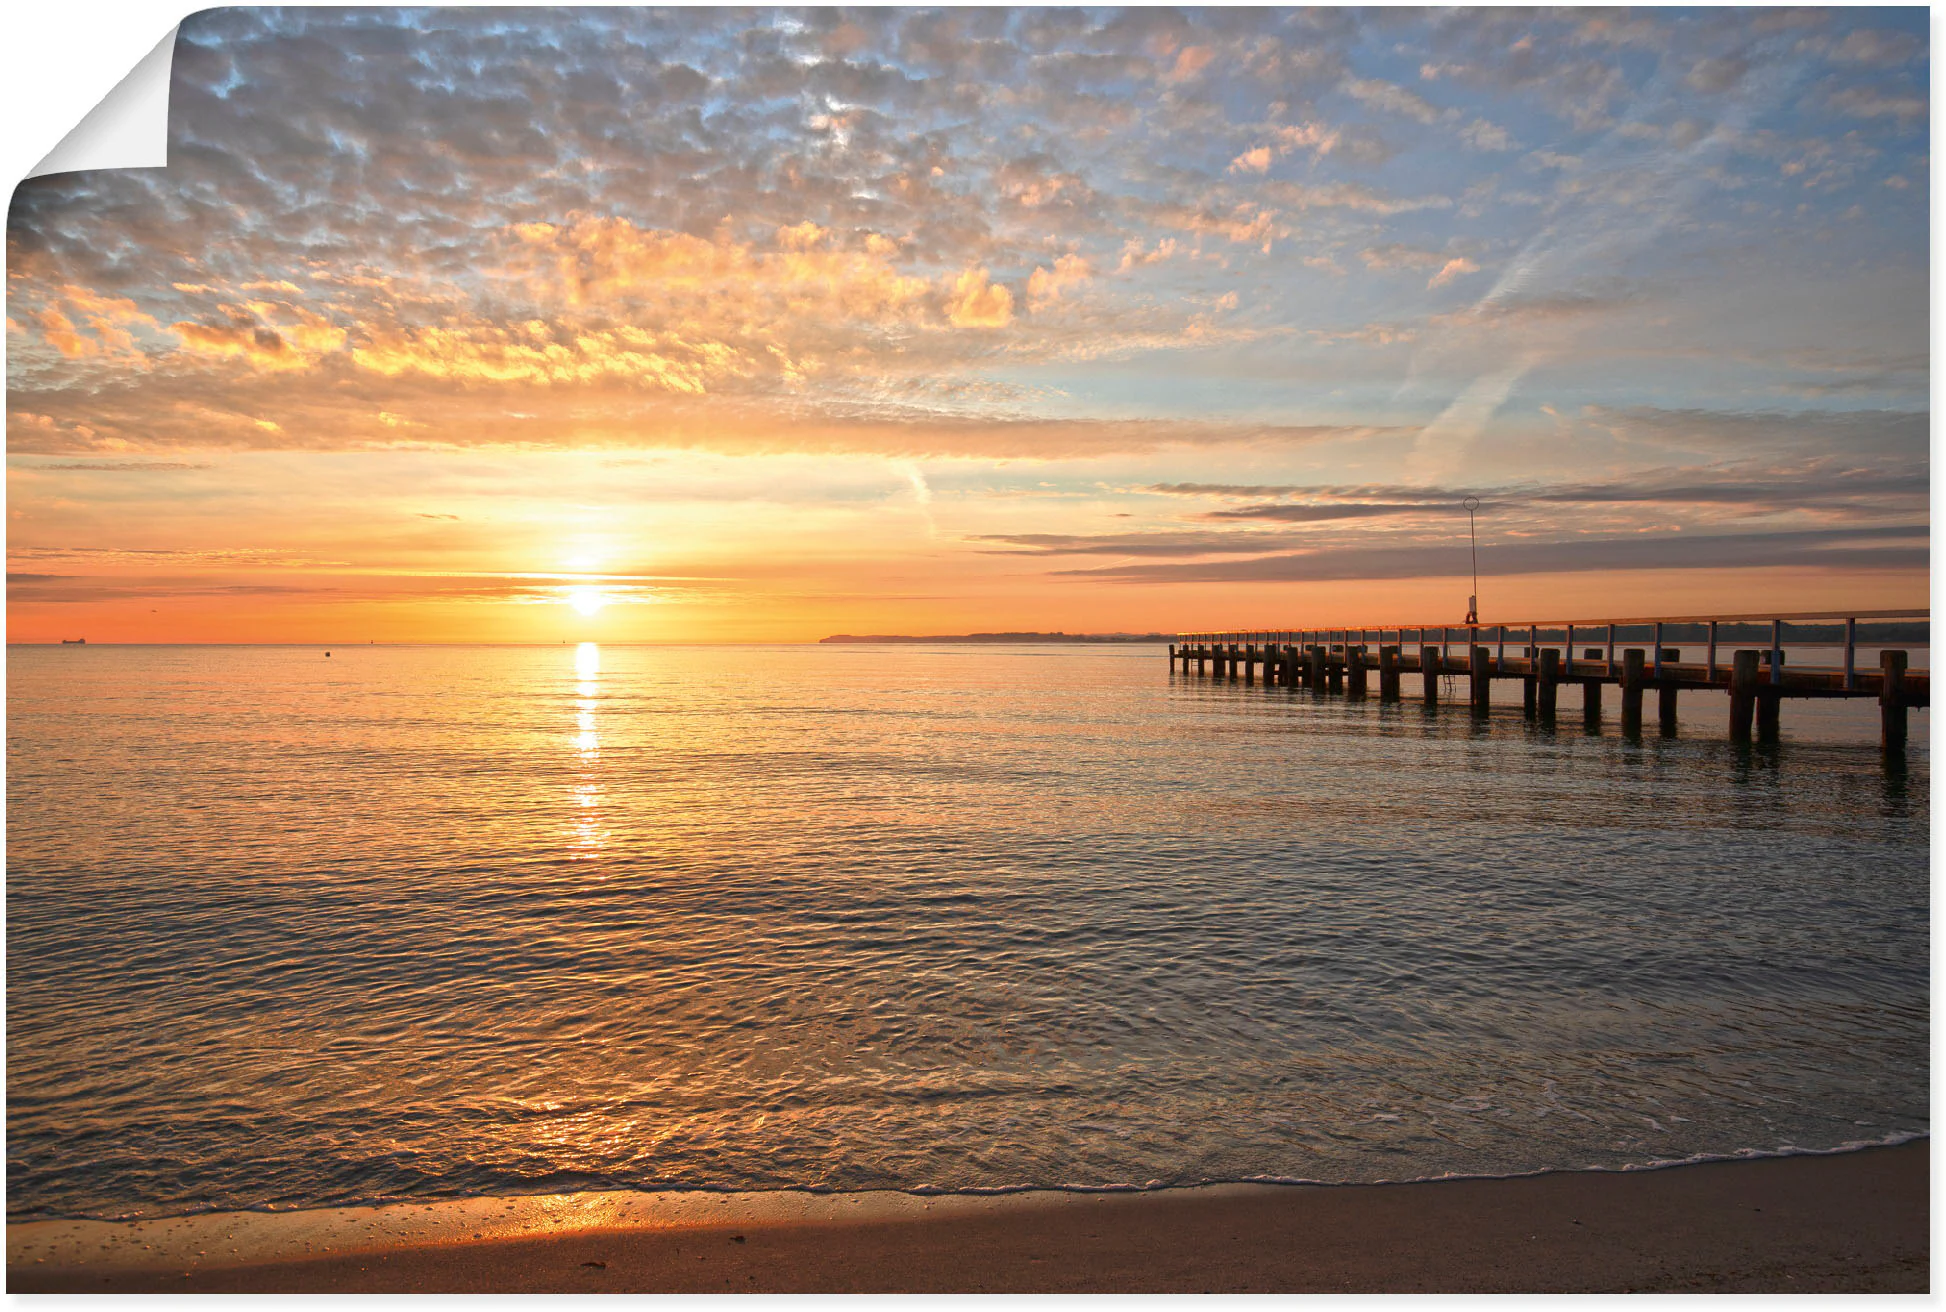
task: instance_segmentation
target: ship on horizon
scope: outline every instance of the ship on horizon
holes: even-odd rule
[[[60,640],[63,645],[85,645],[87,640],[85,638],[67,639]]]

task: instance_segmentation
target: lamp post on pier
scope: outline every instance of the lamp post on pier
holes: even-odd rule
[[[1472,576],[1472,590],[1468,600],[1468,610],[1466,622],[1469,627],[1477,627],[1478,621],[1477,542],[1475,532],[1475,514],[1480,504],[1479,498],[1469,495],[1463,502],[1469,516],[1469,540],[1471,552]]]

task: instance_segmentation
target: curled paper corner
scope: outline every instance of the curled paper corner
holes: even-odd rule
[[[178,28],[174,27],[26,176],[30,178],[58,173],[112,168],[154,168],[167,166],[168,111],[172,66]]]

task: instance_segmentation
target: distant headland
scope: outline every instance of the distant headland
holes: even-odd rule
[[[898,635],[834,635],[819,640],[823,644],[890,644],[897,643],[1008,644],[1041,643],[1151,644],[1173,642],[1173,635],[1159,633],[1137,634],[1118,633],[1106,634],[1070,634],[1062,632],[1005,632],[926,636]]]

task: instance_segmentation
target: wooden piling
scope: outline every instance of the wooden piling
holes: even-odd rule
[[[1882,747],[1887,754],[1904,754],[1907,742],[1908,720],[1903,688],[1909,653],[1903,650],[1883,650],[1880,657],[1882,682],[1880,696]]]
[[[1621,680],[1621,718],[1623,735],[1630,737],[1639,736],[1641,731],[1645,660],[1644,649],[1630,648],[1624,650]]]
[[[1396,702],[1401,698],[1398,662],[1400,646],[1380,644],[1378,659],[1379,689],[1381,702]]]
[[[1532,720],[1536,716],[1537,688],[1538,680],[1532,675],[1523,677],[1522,681],[1523,703],[1523,717]]]
[[[1765,741],[1775,741],[1780,729],[1781,694],[1773,683],[1760,683],[1758,688],[1756,714],[1758,739]]]
[[[1731,704],[1729,733],[1733,741],[1748,742],[1752,735],[1752,718],[1755,707],[1759,675],[1759,653],[1755,650],[1738,650],[1733,655],[1730,689]]]
[[[1472,713],[1477,716],[1489,715],[1491,705],[1490,694],[1492,669],[1491,654],[1486,646],[1476,645],[1471,648],[1470,669],[1470,701]]]
[[[1674,737],[1677,732],[1677,709],[1678,687],[1672,683],[1664,683],[1658,690],[1658,719],[1659,733],[1665,737]]]
[[[1548,648],[1541,651],[1539,659],[1539,674],[1537,680],[1537,715],[1542,722],[1551,724],[1556,716],[1560,666],[1560,654],[1557,649]]]
[[[1308,677],[1308,686],[1313,693],[1322,693],[1325,689],[1325,666],[1326,652],[1323,644],[1313,644],[1309,650]]]
[[[1598,677],[1585,679],[1582,683],[1584,727],[1595,728],[1599,726],[1602,716],[1602,684]]]
[[[1362,700],[1367,697],[1368,689],[1367,668],[1365,662],[1366,649],[1362,645],[1358,646],[1346,645],[1346,696],[1352,700]]]
[[[1423,701],[1426,706],[1436,706],[1438,699],[1438,682],[1443,661],[1443,649],[1439,647],[1422,647],[1423,687]]]

